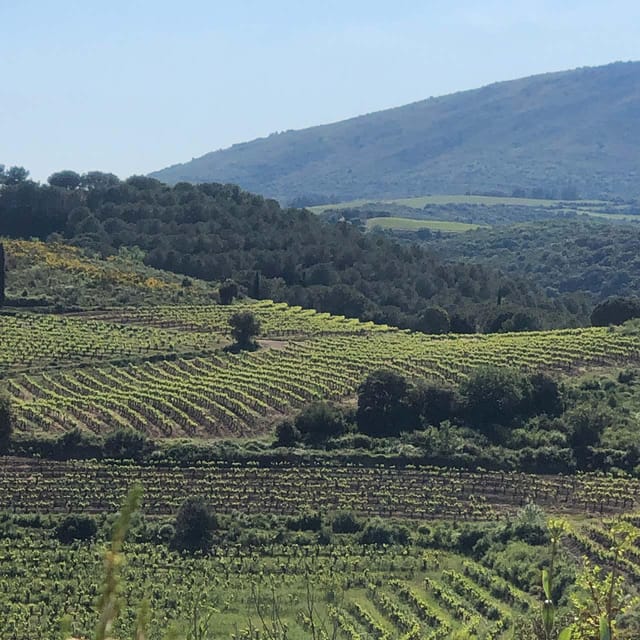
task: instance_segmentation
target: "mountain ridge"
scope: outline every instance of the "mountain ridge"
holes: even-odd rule
[[[335,195],[339,199],[397,197],[430,193],[463,193],[469,191],[499,191],[508,193],[517,189],[557,191],[570,184],[586,197],[607,196],[637,197],[640,193],[640,155],[635,151],[640,144],[640,62],[618,62],[598,67],[586,67],[497,82],[482,87],[431,98],[330,123],[280,133],[237,144],[155,172],[151,176],[170,183],[212,181],[237,183],[242,187],[282,201],[308,195],[320,199]]]

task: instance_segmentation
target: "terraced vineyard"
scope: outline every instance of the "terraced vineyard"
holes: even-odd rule
[[[639,359],[640,339],[637,335],[599,328],[518,334],[456,336],[428,336],[265,301],[228,306],[182,307],[101,312],[83,318],[37,317],[0,318],[9,340],[0,362],[7,368],[30,367],[29,372],[10,376],[4,384],[15,404],[18,430],[25,432],[57,432],[76,427],[102,433],[118,425],[133,427],[155,437],[204,437],[256,435],[270,428],[273,420],[315,399],[339,400],[351,396],[368,373],[383,366],[414,377],[459,381],[473,368],[483,364],[514,365],[529,369],[541,368],[569,373],[583,366],[626,364]],[[230,314],[239,309],[251,310],[262,322],[266,347],[256,352],[229,353],[213,352],[216,345],[229,339],[224,334]],[[115,364],[42,372],[42,366],[59,359],[71,364],[88,356],[95,360],[120,360]],[[165,356],[149,361],[145,354]]]
[[[137,483],[143,484],[145,497],[143,511],[156,516],[174,513],[186,495],[203,496],[216,512],[294,514],[310,510],[331,511],[350,510],[363,515],[423,520],[435,517],[477,520],[488,520],[521,507],[531,500],[549,510],[564,513],[614,513],[631,511],[640,501],[640,481],[599,474],[583,474],[575,476],[545,476],[500,472],[468,472],[438,468],[403,469],[355,466],[273,466],[266,468],[236,465],[202,465],[190,468],[100,464],[87,462],[58,462],[0,457],[0,510],[62,512],[78,509],[90,512],[108,512],[116,509],[131,486]]]
[[[330,546],[310,557],[304,548],[273,544],[262,554],[226,547],[207,558],[189,559],[151,544],[137,544],[127,547],[128,560],[123,573],[127,599],[134,604],[150,597],[153,627],[164,630],[174,617],[186,617],[196,596],[206,586],[206,604],[215,607],[215,638],[245,638],[257,636],[241,635],[250,617],[260,626],[250,585],[257,580],[264,584],[261,598],[268,606],[271,584],[282,605],[280,614],[289,628],[288,638],[299,640],[309,637],[309,617],[304,614],[306,584],[318,592],[315,617],[337,631],[337,638],[352,640],[412,638],[416,640],[443,638],[455,629],[470,635],[476,632],[500,639],[526,611],[534,609],[535,600],[498,576],[488,581],[485,567],[451,554],[410,556],[401,548],[389,549],[382,555],[377,548]],[[97,547],[80,546],[70,550],[34,531],[18,540],[0,539],[0,567],[12,567],[8,597],[0,599],[0,617],[14,638],[54,637],[57,628],[56,613],[62,608],[73,617],[77,635],[86,634],[93,624],[92,607],[99,592],[93,576],[100,573],[101,558]],[[135,610],[126,608],[121,616],[122,628],[131,627]],[[329,604],[319,595],[327,589],[336,595]],[[0,568],[0,585],[6,585],[9,575]]]
[[[145,359],[164,354],[212,352],[220,346],[220,338],[208,332],[181,332],[148,327],[129,326],[90,320],[73,319],[63,316],[29,314],[0,315],[0,334],[2,338],[2,348],[0,352],[0,375],[22,370],[37,370],[49,367],[69,367],[80,363],[93,364],[100,361]]]
[[[573,554],[585,553],[606,566],[612,539],[602,518],[622,515],[634,529],[640,520],[631,514],[640,500],[640,480],[601,474],[546,476],[484,471],[470,472],[432,467],[408,468],[320,465],[201,464],[193,467],[137,466],[133,464],[0,458],[0,618],[15,640],[54,636],[61,610],[73,615],[76,635],[86,637],[94,619],[91,608],[100,590],[101,545],[62,545],[41,525],[17,529],[9,521],[39,522],[34,514],[107,513],[116,511],[128,489],[136,482],[144,487],[143,512],[150,522],[172,517],[187,496],[202,496],[217,514],[233,523],[246,518],[273,520],[317,511],[325,519],[340,511],[350,511],[358,517],[411,524],[412,547],[374,546],[337,540],[321,545],[307,538],[298,544],[281,543],[277,525],[250,543],[225,544],[204,558],[185,558],[159,544],[133,543],[129,545],[125,595],[134,608],[143,596],[151,598],[154,629],[166,629],[175,617],[189,617],[195,593],[206,593],[207,606],[216,608],[216,637],[232,640],[256,640],[255,631],[247,631],[247,618],[257,616],[256,602],[269,603],[269,594],[278,594],[291,640],[308,639],[310,621],[305,609],[308,585],[318,589],[317,614],[344,640],[439,640],[455,634],[507,640],[521,617],[538,610],[538,594],[525,592],[491,566],[446,551],[426,551],[415,542],[424,523],[497,523],[531,501],[552,513],[578,517],[567,539]],[[242,436],[263,433],[278,419],[315,398],[340,400],[353,395],[366,374],[382,366],[413,377],[461,381],[476,367],[487,363],[573,374],[595,366],[627,365],[640,359],[640,337],[631,331],[601,328],[498,335],[428,336],[265,301],[232,304],[97,310],[68,315],[0,315],[0,385],[11,395],[20,433],[61,432],[75,427],[105,434],[117,426],[133,427],[156,438]],[[261,349],[253,352],[226,353],[228,318],[236,310],[249,310],[262,321]],[[640,580],[640,556],[635,551],[625,560],[624,571],[631,580]],[[131,628],[133,607],[123,611],[122,628]],[[257,595],[250,585],[255,581],[265,592]]]
[[[250,311],[260,320],[262,335],[266,337],[336,334],[344,333],[357,334],[386,331],[398,331],[388,326],[333,315],[269,300],[259,301],[239,301],[232,305],[190,305],[111,309],[106,311],[94,311],[80,314],[85,318],[125,324],[130,324],[195,331],[215,332],[224,334],[228,332],[228,322],[231,315],[242,310]]]
[[[312,547],[281,543],[272,535],[250,545],[223,544],[205,557],[189,557],[172,552],[160,544],[130,543],[126,549],[128,560],[124,567],[125,598],[133,606],[123,609],[121,628],[131,628],[137,602],[150,598],[154,629],[165,629],[172,619],[188,617],[195,599],[215,609],[215,637],[238,640],[256,637],[245,632],[248,618],[260,625],[256,602],[267,608],[275,596],[292,640],[309,638],[308,589],[315,593],[314,617],[334,629],[338,639],[436,640],[456,633],[507,640],[521,617],[538,611],[540,594],[523,592],[508,573],[464,556],[412,546],[370,546],[350,538]],[[218,467],[210,465],[186,469],[141,467],[77,462],[60,463],[0,458],[0,511],[26,514],[83,511],[102,513],[113,509],[133,481],[145,485],[144,514],[155,517],[173,513],[185,495],[203,495],[218,513],[237,521],[248,515],[295,515],[317,509],[325,516],[338,509],[353,509],[361,515],[413,519],[415,535],[421,536],[421,522],[438,518],[491,520],[529,499],[566,514],[587,509],[612,512],[631,508],[640,495],[640,482],[598,475],[548,477],[493,473],[467,473],[437,469],[406,470],[354,467]],[[86,636],[94,621],[92,606],[98,596],[102,546],[85,544],[61,545],[40,522],[25,514],[26,529],[5,528],[0,541],[0,618],[16,640],[33,639],[35,631],[53,636],[61,609],[72,615],[75,634]],[[606,529],[596,519],[576,519],[568,536],[568,547],[577,554],[583,551],[606,566],[611,541]],[[634,550],[624,562],[625,575],[636,580],[640,577],[640,555]],[[640,516],[622,515],[635,536],[640,538]]]

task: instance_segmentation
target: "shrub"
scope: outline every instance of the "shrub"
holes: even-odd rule
[[[375,518],[368,523],[361,534],[360,539],[360,544],[373,544],[377,545],[392,544],[406,545],[409,541],[409,533],[406,527],[398,527],[387,523],[379,518]]]
[[[630,297],[628,298],[617,296],[608,299],[598,304],[593,310],[591,316],[591,324],[595,326],[619,325],[630,319],[640,317],[640,299]]]
[[[70,459],[77,459],[98,458],[101,454],[101,444],[93,433],[87,432],[75,428],[60,435],[54,442],[52,446],[52,457],[63,460]]]
[[[334,518],[332,524],[332,529],[334,533],[345,533],[343,534],[355,533],[361,531],[363,526],[359,519],[351,512],[339,512]]]
[[[178,512],[175,524],[175,534],[172,541],[172,547],[177,550],[193,553],[197,551],[207,552],[211,546],[213,541],[213,531],[217,528],[218,524],[216,517],[211,513],[207,504],[202,497],[189,497],[182,504]]]
[[[55,537],[65,545],[77,540],[82,541],[86,541],[94,539],[97,535],[98,529],[96,521],[90,515],[68,515],[58,524],[55,530]]]
[[[409,401],[416,415],[416,421],[421,420],[425,423],[430,425],[437,426],[446,420],[450,420],[454,417],[457,410],[458,402],[457,392],[451,385],[432,382],[419,384],[409,392]]]
[[[278,447],[292,447],[299,443],[301,439],[301,434],[291,421],[283,421],[276,426],[276,438],[274,445]]]
[[[310,405],[301,412],[295,419],[295,428],[306,442],[311,443],[321,441],[331,437],[342,435],[347,430],[347,425],[343,413],[337,408],[325,402],[317,402]]]
[[[287,518],[286,525],[287,528],[292,531],[320,531],[322,527],[322,516],[317,512],[306,512],[301,514]]]
[[[358,389],[358,407],[356,417],[359,430],[369,435],[380,437],[397,435],[408,428],[412,412],[408,399],[408,382],[403,376],[391,371],[380,369],[369,374]]]
[[[105,437],[103,448],[105,456],[111,458],[140,460],[151,447],[149,442],[145,435],[133,429],[120,428]]]
[[[494,366],[484,366],[476,369],[460,384],[460,390],[465,416],[468,422],[472,427],[477,428],[488,436],[493,435],[493,425],[510,426],[522,412],[525,399],[530,395],[530,384],[521,373],[513,369]]]

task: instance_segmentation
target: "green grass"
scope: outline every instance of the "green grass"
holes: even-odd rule
[[[321,213],[329,209],[341,209],[359,207],[368,204],[382,204],[386,203],[421,209],[428,205],[460,204],[469,205],[485,205],[489,206],[504,205],[545,207],[555,207],[565,203],[567,201],[540,199],[509,197],[498,197],[474,195],[433,195],[396,199],[381,200],[363,199],[340,203],[314,206],[308,208],[315,213]],[[601,205],[605,202],[589,200],[579,200],[575,202],[576,206],[584,207],[586,205]]]
[[[606,213],[581,209],[574,210],[579,214],[587,215],[591,217],[605,219],[603,220],[621,221],[640,222],[640,216],[636,215],[628,214],[610,213]]]
[[[486,227],[486,225],[473,224],[442,220],[423,220],[399,217],[375,217],[367,220],[367,229],[370,230],[376,227],[392,230],[407,231],[417,231],[423,229],[427,229],[449,233],[459,233],[477,229],[482,227]]]

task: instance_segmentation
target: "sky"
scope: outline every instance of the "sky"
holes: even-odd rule
[[[123,177],[145,173],[273,132],[327,123],[435,96],[538,73],[640,59],[640,3],[636,0],[445,1],[419,0],[261,0],[107,0],[0,0],[0,164],[26,166],[34,179],[44,181],[52,172],[64,169],[109,171]]]

